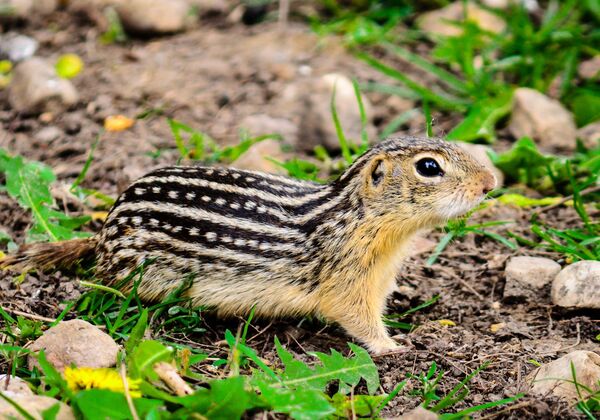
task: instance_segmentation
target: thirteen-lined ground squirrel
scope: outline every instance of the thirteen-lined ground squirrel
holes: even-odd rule
[[[94,238],[26,246],[0,263],[4,267],[49,269],[69,265],[86,256],[96,255],[96,275],[108,284],[115,285],[144,261],[153,260],[145,269],[138,291],[142,299],[159,300],[175,290],[191,275],[194,281],[186,293],[193,304],[214,307],[221,315],[246,314],[254,307],[257,315],[273,317],[318,314],[341,325],[350,335],[367,345],[372,352],[387,352],[398,346],[388,335],[382,320],[387,297],[395,285],[395,277],[407,243],[418,230],[434,226],[466,212],[478,204],[495,185],[495,177],[469,155],[453,144],[437,139],[402,137],[377,144],[360,157],[334,182],[324,185],[261,173],[209,167],[169,167],[152,172],[134,183],[121,195],[110,212],[102,230]]]

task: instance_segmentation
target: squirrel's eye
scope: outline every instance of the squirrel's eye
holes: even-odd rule
[[[430,177],[443,176],[444,173],[437,161],[431,158],[423,158],[416,163],[416,167],[417,171],[421,176]]]

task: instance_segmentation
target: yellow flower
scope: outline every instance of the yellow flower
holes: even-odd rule
[[[93,389],[104,389],[123,393],[125,389],[122,378],[116,370],[105,368],[86,368],[88,367],[76,368],[66,367],[64,373],[64,377],[70,389],[74,391]],[[141,397],[141,393],[138,389],[142,379],[136,379],[127,378],[130,394],[133,398],[137,398]]]

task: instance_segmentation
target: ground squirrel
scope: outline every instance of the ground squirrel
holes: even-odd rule
[[[416,232],[463,214],[481,202],[496,182],[493,174],[456,145],[434,138],[401,137],[379,143],[358,158],[337,180],[325,185],[262,173],[214,167],[169,167],[152,172],[133,183],[119,198],[110,212],[101,231],[92,238],[24,246],[15,254],[0,261],[0,266],[27,269],[51,269],[70,265],[85,257],[96,256],[96,276],[108,285],[116,285],[144,261],[153,260],[145,269],[138,291],[141,298],[151,301],[160,300],[178,288],[187,277],[193,276],[192,285],[185,293],[193,305],[215,308],[222,315],[245,315],[254,308],[257,315],[272,317],[316,314],[337,323],[374,353],[388,352],[397,348],[397,343],[388,335],[382,319],[388,296],[395,286],[395,278],[407,245]],[[121,287],[126,290],[132,288],[131,281]]]

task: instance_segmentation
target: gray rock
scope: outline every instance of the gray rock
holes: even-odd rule
[[[361,143],[361,119],[357,100],[351,80],[342,74],[331,73],[318,78],[311,78],[297,85],[292,99],[303,105],[301,112],[301,121],[299,125],[302,129],[302,135],[298,142],[298,149],[306,151],[312,151],[316,145],[321,145],[330,150],[339,150],[340,146],[330,107],[331,100],[335,85],[335,101],[337,113],[343,130],[348,141],[357,144]],[[363,94],[362,98],[367,117],[372,116],[372,107],[368,99]],[[369,121],[367,129],[369,138],[373,138],[375,131],[374,127]]]
[[[7,376],[7,374],[0,375],[0,392],[10,392],[14,394],[27,395],[34,395],[33,391],[32,391],[27,382],[20,378],[14,376],[10,376],[8,384],[6,386]]]
[[[539,293],[539,289],[552,282],[552,281],[561,270],[561,266],[553,260],[547,258],[524,256],[510,258],[505,269],[506,282],[504,292],[504,297],[515,297],[534,296]]]
[[[579,261],[564,268],[555,278],[552,285],[552,299],[553,303],[559,306],[573,308],[600,308],[600,261]]]
[[[31,114],[45,112],[57,113],[77,103],[79,96],[71,81],[58,77],[53,67],[41,59],[33,57],[22,62],[15,67],[13,77],[9,86],[8,97],[9,102],[15,111]]]
[[[504,176],[503,172],[496,167],[489,156],[488,152],[492,150],[489,146],[469,143],[457,141],[458,142],[454,142],[464,150],[469,153],[480,163],[491,171],[495,176],[497,181],[496,188],[502,188],[504,180]]]
[[[571,403],[574,403],[579,400],[578,390],[573,383],[573,376],[571,368],[571,364],[573,364],[576,374],[577,383],[581,385],[579,391],[585,399],[590,393],[584,389],[587,388],[595,392],[600,391],[600,355],[590,351],[579,350],[570,353],[554,361],[544,365],[530,375],[528,379],[532,386],[530,392],[539,395],[553,395],[565,399]]]
[[[163,0],[120,0],[115,2],[116,9],[126,30],[132,33],[136,33],[144,35],[173,33],[185,30],[192,22],[194,17],[191,13],[191,8],[187,1],[183,0],[169,0],[168,2]]]
[[[13,33],[9,33],[0,37],[0,59],[7,59],[13,62],[18,62],[24,60],[33,56],[37,50],[39,43],[34,39],[24,35]]]
[[[91,367],[95,368],[110,367],[115,365],[119,347],[111,337],[96,327],[84,321],[76,319],[62,322],[48,330],[31,345],[29,349],[34,352],[44,349],[47,360],[57,369],[61,371],[66,367],[72,365],[79,367]],[[36,356],[31,354],[28,358],[28,365],[30,369],[39,367]]]
[[[46,396],[12,394],[14,393],[7,393],[8,396],[32,416],[35,420],[42,420],[42,413],[57,404],[59,404],[60,408],[54,420],[75,420],[75,416],[71,408],[65,404],[53,398]],[[2,399],[0,401],[0,418],[7,419],[25,419],[11,404],[9,404],[6,400]]]
[[[563,107],[561,103],[533,89],[527,88],[519,88],[514,91],[512,113],[508,128],[512,135],[516,138],[527,136],[535,140],[545,150],[560,150],[569,151],[574,150],[576,143],[576,126],[572,114]]]
[[[434,35],[445,36],[457,36],[462,33],[462,29],[458,25],[454,25],[449,21],[463,21],[464,13],[463,2],[452,2],[446,7],[421,14],[417,21],[418,26],[424,31]],[[468,19],[477,23],[479,27],[491,32],[498,33],[504,31],[506,24],[503,19],[484,9],[472,2],[468,2],[466,12]]]
[[[34,135],[34,138],[38,141],[44,143],[49,143],[63,136],[65,134],[58,127],[54,126],[49,126],[43,128]]]

